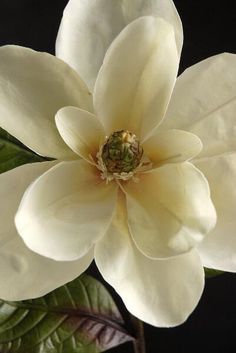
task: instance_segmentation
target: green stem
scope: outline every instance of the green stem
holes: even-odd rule
[[[134,328],[135,332],[136,339],[133,342],[134,353],[146,353],[145,339],[144,334],[144,326],[142,321],[131,315],[131,321]]]

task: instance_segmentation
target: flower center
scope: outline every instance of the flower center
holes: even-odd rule
[[[141,165],[141,161],[143,156],[143,150],[135,134],[132,133],[126,130],[121,130],[113,133],[109,136],[101,147],[97,155],[98,161],[98,167],[102,172],[102,178],[108,180],[116,179],[120,179],[127,180],[133,177],[134,171]]]
[[[103,145],[102,152],[101,156],[106,168],[109,173],[128,173],[134,170],[140,163],[143,154],[143,150],[138,141],[135,135],[128,131],[122,130],[113,133],[108,139],[106,143]]]

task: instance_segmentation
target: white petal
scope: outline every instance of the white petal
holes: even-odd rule
[[[91,249],[93,245],[105,232],[111,220],[116,200],[116,186],[112,182],[108,185],[101,179],[98,170],[83,160],[60,163],[37,179],[27,190],[23,198],[16,216],[16,225],[19,233],[29,248],[39,254],[60,261],[70,261],[75,260],[83,256]]]
[[[76,153],[87,161],[91,162],[91,159],[95,159],[100,146],[105,140],[105,133],[103,128],[96,116],[86,111],[73,107],[66,107],[59,110],[59,111],[56,115],[56,124],[59,131],[62,137],[69,147]]]
[[[2,201],[0,204],[0,221],[1,225],[0,230],[0,298],[11,301],[29,299],[44,295],[58,287],[72,280],[81,274],[89,265],[92,260],[93,252],[89,253],[79,260],[72,262],[57,262],[38,255],[27,248],[17,233],[14,223],[14,217],[25,190],[32,181],[52,166],[52,162],[27,164],[0,175],[0,197]]]
[[[198,155],[202,148],[202,144],[200,139],[195,135],[191,133],[181,130],[173,130],[160,131],[156,130],[158,131],[142,144],[143,149],[145,154],[149,157],[154,167],[162,165],[164,163],[176,163],[189,160]]]
[[[176,78],[179,60],[177,52],[173,28],[170,24],[161,19],[156,18],[149,16],[134,21],[123,30],[119,36],[115,39],[107,52],[102,66],[97,79],[94,91],[94,104],[95,110],[104,127],[107,134],[123,129],[127,129],[143,139],[160,123],[164,116],[170,97]]]
[[[232,54],[221,54],[203,61],[189,68],[178,78],[165,119],[161,127],[162,129],[177,128],[189,131],[199,136],[204,145],[200,156],[211,156],[230,151],[236,151],[236,96],[235,92],[236,82],[236,55]]]
[[[236,272],[236,219],[235,215],[236,205],[236,190],[235,186],[236,174],[236,153],[226,154],[196,161],[196,165],[206,176],[209,182],[213,202],[216,208],[217,216],[217,224],[215,228],[204,240],[200,245],[198,249],[203,260],[204,266],[222,270]]]
[[[183,43],[183,33],[182,24],[179,16],[174,4],[173,0],[132,0],[134,1],[127,0],[123,0],[122,8],[126,22],[127,24],[132,21],[139,17],[144,16],[151,16],[158,17],[162,18],[168,22],[173,26],[175,33],[175,38],[178,51],[180,57]]]
[[[98,267],[105,280],[112,285],[121,297],[129,311],[138,318],[154,326],[165,327],[175,326],[183,323],[195,308],[201,296],[204,284],[204,274],[200,259],[198,255],[195,251],[171,259],[161,260],[151,260],[140,253],[132,241],[127,229],[125,217],[119,214],[110,227],[105,237],[96,244],[95,249],[95,260]]]
[[[0,48],[0,126],[6,130],[30,148],[39,154],[55,158],[61,158],[73,156],[73,154],[60,137],[55,124],[55,114],[62,106],[74,105],[89,110],[91,109],[91,97],[87,88],[76,73],[69,66],[53,56],[49,54],[36,52],[30,49],[16,46],[6,46]]]
[[[207,233],[215,226],[216,218],[215,210],[210,198],[208,183],[200,171],[191,164],[187,162],[180,164],[169,164],[156,169],[150,173],[140,175],[140,180],[138,183],[130,182],[123,186],[126,193],[128,218],[128,222],[132,236],[138,247],[144,254],[152,258],[161,258],[170,257],[187,252],[202,240]]]
[[[183,38],[181,21],[172,0],[117,0],[113,1],[101,0],[70,0],[64,12],[57,39],[56,46],[56,50],[57,56],[67,62],[77,71],[92,90],[99,70],[102,64],[107,49],[115,38],[125,26],[137,18],[148,15],[161,17],[172,24],[175,30],[175,34],[178,50],[180,55],[182,47]]]

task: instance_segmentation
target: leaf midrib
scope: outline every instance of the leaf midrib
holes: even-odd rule
[[[30,309],[47,313],[54,313],[64,315],[72,316],[87,317],[87,318],[104,325],[109,325],[110,327],[127,335],[127,332],[121,321],[110,319],[105,315],[103,314],[92,314],[88,312],[85,310],[70,308],[62,308],[58,307],[48,308],[42,305],[28,304],[17,302],[1,301],[4,303],[19,309],[25,309],[29,310]]]

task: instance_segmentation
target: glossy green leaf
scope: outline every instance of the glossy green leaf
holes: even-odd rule
[[[124,322],[111,296],[102,284],[93,278],[84,274],[77,279],[59,288],[45,296],[40,298],[26,301],[12,302],[0,301],[0,353],[94,353],[101,352],[133,339],[128,333],[124,327]],[[34,283],[37,285],[37,278]]]
[[[21,165],[28,163],[39,162],[47,160],[31,151],[16,139],[9,134],[4,130],[0,128],[0,173],[2,173]]]
[[[217,270],[208,268],[204,268],[205,273],[205,277],[207,278],[211,278],[221,275],[225,273],[224,271]]]

